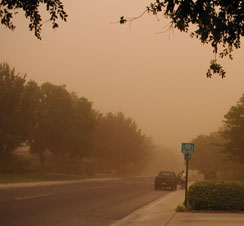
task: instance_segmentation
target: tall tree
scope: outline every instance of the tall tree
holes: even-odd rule
[[[34,31],[35,36],[39,39],[41,39],[42,18],[40,12],[40,7],[41,5],[45,5],[46,11],[50,14],[50,18],[49,19],[52,23],[52,28],[57,28],[58,26],[57,21],[59,17],[62,20],[66,21],[67,15],[64,9],[62,2],[59,0],[5,0],[1,0],[0,3],[0,14],[1,24],[5,25],[9,29],[13,30],[15,29],[15,25],[13,23],[13,17],[20,11],[18,10],[23,10],[27,19],[29,19],[29,27],[30,31]]]
[[[244,36],[244,0],[180,0],[157,0],[148,6],[147,6],[144,12],[138,17],[126,18],[123,15],[120,19],[120,23],[122,24],[128,21],[132,21],[139,18],[148,12],[154,15],[162,14],[162,15],[170,20],[167,30],[175,28],[183,32],[190,33],[190,36],[199,39],[204,44],[210,43],[213,48],[215,56],[218,52],[220,57],[229,56],[231,60],[233,48],[238,49],[241,45],[240,40],[242,36]],[[218,64],[215,57],[210,63],[210,67],[206,75],[210,77],[215,73],[219,74],[222,78],[225,77],[225,72],[220,64]],[[219,47],[222,47],[221,51],[219,53]]]
[[[224,142],[224,140],[218,132],[214,132],[209,135],[200,135],[193,139],[192,141],[195,145],[196,151],[192,156],[191,158],[189,167],[193,170],[197,170],[203,173],[208,177],[209,176],[216,176],[216,172],[218,171],[222,171],[226,169],[229,169],[228,165],[229,165],[226,161],[226,155],[225,155],[219,151],[221,151],[221,146]]]
[[[228,154],[229,158],[235,161],[239,162],[244,163],[244,93],[236,105],[231,107],[227,114],[223,117],[225,117],[223,130],[221,134],[226,140],[223,151]]]
[[[33,135],[33,133],[35,129],[38,124],[38,119],[39,113],[41,109],[41,92],[40,88],[36,82],[32,81],[28,81],[25,86],[24,88],[22,108],[22,116],[24,120],[25,124],[23,130],[27,135],[28,141]]]
[[[137,126],[135,122],[130,118],[126,118],[122,112],[115,114],[109,113],[104,116],[100,115],[98,118],[98,124],[94,134],[94,140],[95,156],[111,161],[112,166],[117,172],[120,176],[121,175],[125,174],[129,166],[134,166],[147,156],[149,145],[148,141],[145,136]]]
[[[85,98],[84,97],[80,98],[78,97],[74,94],[72,94],[73,111],[72,112],[71,125],[69,131],[67,131],[70,142],[70,149],[68,153],[69,157],[79,159],[81,159],[85,157],[90,157],[93,142],[92,139],[93,132],[96,126],[96,112],[94,111],[92,107],[92,103]]]
[[[92,103],[85,98],[79,98],[73,94],[72,95],[66,90],[65,86],[59,86],[48,83],[44,83],[41,87],[40,111],[38,113],[38,122],[30,142],[31,152],[39,155],[42,165],[45,160],[44,152],[48,150],[55,155],[58,155],[64,158],[81,158],[88,155],[91,148],[92,141],[91,134],[95,126],[95,115],[92,107]]]
[[[214,132],[208,135],[199,135],[191,141],[195,144],[196,151],[192,156],[189,165],[190,169],[197,170],[205,174],[206,178],[214,178],[218,177],[228,179],[238,179],[243,178],[244,174],[242,173],[244,168],[242,164],[234,162],[226,153],[223,153],[223,147],[226,141],[222,136],[220,132]]]
[[[41,87],[41,103],[40,110],[38,114],[38,123],[35,129],[34,134],[32,139],[30,149],[32,153],[37,153],[40,157],[42,164],[44,160],[44,151],[48,150],[55,154],[65,155],[67,151],[67,130],[69,127],[72,114],[72,100],[70,95],[64,86],[59,86],[48,83],[44,83]]]
[[[13,150],[21,145],[26,142],[33,128],[34,112],[36,106],[34,105],[35,100],[34,98],[36,90],[36,85],[32,82],[30,82],[26,85],[25,75],[16,74],[14,69],[11,69],[7,63],[2,63],[4,64],[0,64],[0,124],[0,160],[5,161],[9,157],[10,157]]]

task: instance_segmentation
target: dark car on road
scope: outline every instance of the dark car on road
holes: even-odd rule
[[[170,188],[172,190],[176,190],[177,188],[177,178],[175,172],[165,171],[160,171],[158,175],[155,178],[155,190],[159,190],[163,188]]]

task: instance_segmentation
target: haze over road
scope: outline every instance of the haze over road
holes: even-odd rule
[[[94,181],[69,184],[19,188],[5,189],[0,190],[0,225],[3,226],[64,226],[108,226],[113,222],[120,219],[129,214],[133,211],[168,193],[168,191],[154,191],[153,177],[147,178],[140,178],[118,179],[102,181]]]

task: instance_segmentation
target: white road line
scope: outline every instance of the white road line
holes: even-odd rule
[[[26,196],[17,198],[14,200],[21,200],[30,199],[44,197],[52,195],[50,194],[42,194],[38,195]]]

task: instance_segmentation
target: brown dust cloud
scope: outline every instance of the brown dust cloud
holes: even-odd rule
[[[76,92],[79,96],[83,96],[93,102],[93,107],[103,113],[109,112],[116,113],[121,111],[127,116],[133,118],[145,134],[153,139],[156,144],[170,148],[175,154],[180,153],[180,143],[189,142],[198,135],[213,132],[222,126],[223,117],[233,104],[234,106],[243,93],[244,75],[243,59],[244,55],[243,48],[234,52],[234,60],[221,60],[228,76],[224,79],[216,76],[208,80],[205,75],[210,61],[214,56],[210,47],[190,38],[188,34],[172,31],[163,32],[169,21],[159,16],[159,20],[152,15],[146,15],[130,24],[121,25],[117,23],[122,15],[127,17],[139,15],[150,1],[146,0],[124,1],[113,0],[101,1],[96,0],[70,1],[64,0],[65,9],[69,15],[67,23],[60,22],[58,29],[52,31],[50,22],[43,23],[42,40],[37,40],[32,33],[28,31],[28,23],[21,12],[15,19],[16,28],[13,32],[0,25],[0,62],[7,62],[19,72],[27,74],[27,79],[34,80],[40,84],[47,81],[59,85],[65,84],[68,90]]]

